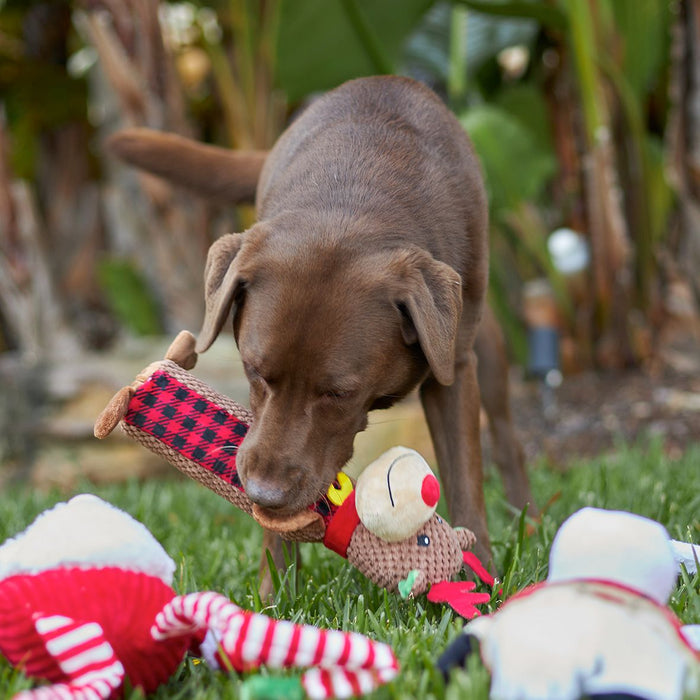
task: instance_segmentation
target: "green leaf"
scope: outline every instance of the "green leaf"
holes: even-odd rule
[[[669,229],[668,222],[672,212],[675,201],[675,194],[667,178],[667,167],[664,150],[664,144],[658,137],[647,135],[644,146],[646,156],[645,161],[648,169],[646,182],[647,188],[646,193],[649,199],[650,225],[652,240],[656,243],[663,241]]]
[[[405,46],[403,60],[410,73],[420,75],[434,82],[443,84],[447,83],[450,68],[449,55],[452,4],[448,2],[439,2],[426,13],[419,26],[407,41]],[[466,46],[466,58],[464,69],[470,76],[486,61],[492,58],[505,48],[520,44],[531,45],[537,34],[538,26],[535,21],[519,18],[495,17],[470,11],[462,29],[467,35],[462,38]]]
[[[109,258],[101,261],[98,267],[98,278],[101,287],[113,312],[124,326],[138,335],[150,335],[162,332],[162,326],[155,301],[143,278],[131,262],[127,260],[115,258]]]
[[[278,42],[276,83],[285,92],[292,103],[311,93],[332,88],[348,79],[385,72],[395,72],[404,41],[434,0],[383,0],[379,3],[372,0],[285,0],[282,4]]]
[[[481,161],[489,194],[491,210],[495,218],[500,218],[523,202],[537,200],[542,194],[545,186],[556,172],[556,160],[552,152],[538,143],[531,130],[516,118],[501,108],[491,105],[483,105],[468,111],[460,117],[460,121],[470,136]]]
[[[567,19],[564,13],[554,5],[537,0],[452,0],[453,2],[464,5],[475,11],[502,17],[516,17],[533,19],[544,26],[558,30],[564,30],[567,25]]]
[[[59,67],[46,63],[34,62],[29,60],[13,63],[5,63],[0,60],[0,92],[12,138],[11,167],[17,176],[29,179],[34,177],[37,165],[39,134],[55,130],[66,124],[86,122],[87,86],[85,81],[71,78]]]
[[[570,29],[568,41],[572,56],[579,92],[579,96],[588,149],[596,143],[600,126],[607,126],[607,116],[602,85],[597,72],[597,64],[600,48],[596,40],[596,28],[593,16],[593,11],[587,0],[564,0],[568,12]]]
[[[669,60],[668,51],[672,14],[671,3],[657,0],[615,0],[610,3],[615,22],[615,27],[619,42],[620,68],[638,98],[642,98],[655,87],[656,83],[663,80],[663,72]]]
[[[550,154],[554,157],[554,147],[552,139],[552,129],[542,86],[532,83],[520,83],[506,86],[500,91],[494,100],[495,104],[523,125],[534,140],[534,145],[537,149]]]

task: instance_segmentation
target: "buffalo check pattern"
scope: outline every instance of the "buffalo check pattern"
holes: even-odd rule
[[[243,490],[236,466],[236,454],[248,430],[248,425],[164,371],[159,369],[137,389],[130,402],[125,422],[154,437],[180,454],[218,476],[225,482]]]
[[[130,401],[128,410],[124,419],[125,423],[150,436],[243,493],[244,489],[237,470],[236,457],[240,445],[248,432],[248,424],[217,404],[215,399],[206,397],[165,370],[160,368],[138,387]],[[322,516],[327,527],[340,508],[325,496],[308,507]],[[343,487],[335,480],[330,488],[339,491]]]

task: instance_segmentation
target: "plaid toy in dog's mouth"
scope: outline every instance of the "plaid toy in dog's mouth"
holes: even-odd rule
[[[213,474],[226,483],[243,490],[236,466],[236,454],[248,430],[248,425],[164,371],[158,370],[137,389],[129,405],[129,409],[124,419],[126,423],[154,437],[180,454]]]
[[[165,360],[135,391],[130,400],[123,423],[125,431],[165,458],[181,471],[211,489],[254,517],[263,527],[281,534],[287,539],[299,539],[303,541],[322,541],[327,525],[339,507],[328,498],[323,498],[298,513],[281,516],[255,505],[246,496],[236,465],[237,452],[247,433],[252,416],[249,411],[216,392],[173,362]]]

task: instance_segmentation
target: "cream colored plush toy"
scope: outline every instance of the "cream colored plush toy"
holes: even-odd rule
[[[658,522],[626,512],[584,508],[563,523],[552,544],[548,579],[508,599],[496,613],[471,621],[438,661],[445,675],[477,648],[492,677],[491,698],[502,700],[574,700],[580,698],[638,698],[646,700],[680,700],[700,693],[700,656],[692,644],[697,627],[683,627],[666,605],[677,580],[679,563],[667,532]]]

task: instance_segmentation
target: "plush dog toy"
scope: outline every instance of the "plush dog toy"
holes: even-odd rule
[[[133,384],[118,391],[95,423],[95,435],[102,439],[121,423],[126,433],[255,518],[264,527],[291,541],[319,542],[346,558],[374,583],[407,597],[427,592],[429,600],[448,603],[467,618],[479,614],[475,605],[491,600],[489,593],[475,593],[473,581],[450,581],[466,563],[490,586],[494,580],[469,550],[476,540],[469,530],[450,527],[436,512],[441,487],[421,455],[405,448],[392,448],[362,472],[355,487],[342,471],[324,498],[296,515],[278,520],[253,504],[246,495],[236,469],[236,452],[246,434],[251,417],[250,411],[213,390],[188,372],[196,362],[193,336],[184,330],[171,345],[165,360],[151,364],[137,378]]]
[[[666,606],[678,574],[678,561],[666,530],[655,521],[625,512],[583,508],[564,522],[553,541],[547,581],[529,588],[507,600],[497,612],[466,624],[463,632],[448,648],[437,663],[446,676],[454,666],[461,665],[477,648],[492,677],[490,697],[505,700],[573,700],[579,698],[639,698],[645,700],[676,700],[700,690],[700,656],[690,640],[697,634],[697,626],[683,627]],[[690,557],[691,545],[681,548]]]
[[[25,532],[0,547],[0,653],[29,676],[47,680],[54,684],[19,693],[14,700],[104,700],[118,696],[125,681],[149,694],[175,672],[189,648],[198,651],[212,667],[243,672],[265,664],[270,667],[312,667],[298,679],[250,678],[247,684],[265,680],[262,696],[268,697],[269,683],[285,683],[285,697],[308,698],[348,697],[367,692],[394,678],[399,668],[391,648],[361,635],[294,624],[242,609],[218,593],[208,592],[177,596],[171,586],[175,564],[143,524],[97,497],[83,494],[40,515]],[[248,698],[257,697],[248,687]]]

